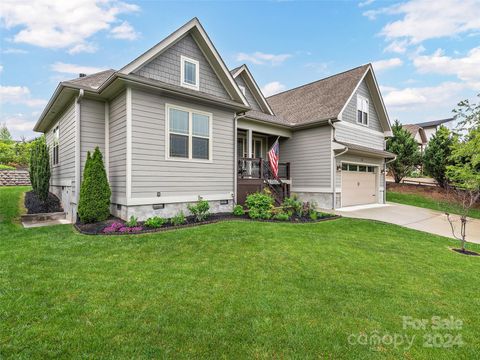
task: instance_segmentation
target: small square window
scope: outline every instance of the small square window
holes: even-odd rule
[[[356,171],[358,170],[358,166],[357,165],[349,164],[349,171]]]
[[[362,172],[366,172],[367,171],[367,167],[365,166],[359,166],[359,171]]]
[[[181,57],[181,85],[192,89],[199,90],[199,62],[195,60],[182,56]]]
[[[347,171],[348,169],[348,164],[344,163],[342,163],[342,165],[341,169]]]

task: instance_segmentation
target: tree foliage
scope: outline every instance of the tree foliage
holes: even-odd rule
[[[11,134],[6,125],[7,124],[1,124],[0,127],[0,141],[5,142],[12,142],[13,139],[12,138]]]
[[[78,213],[81,221],[85,223],[89,223],[106,220],[110,214],[110,204],[111,190],[108,181],[103,161],[102,154],[97,146],[92,156],[88,151],[83,173],[83,179],[81,184],[79,204],[78,205]]]
[[[452,161],[450,158],[453,146],[459,139],[453,134],[450,131],[447,127],[441,125],[435,134],[431,138],[425,151],[423,159],[424,169],[428,175],[434,178],[441,187],[445,189],[448,180],[446,174],[447,166],[451,165]]]
[[[32,143],[30,157],[30,169],[29,169],[32,188],[40,200],[46,201],[48,197],[51,173],[49,158],[49,150],[44,135]]]
[[[480,100],[478,103],[472,103],[467,99],[461,101],[457,104],[457,108],[453,110],[456,119],[459,120],[458,126],[460,130],[467,130],[473,128],[480,128]],[[476,96],[480,99],[480,94]]]
[[[392,174],[396,183],[399,183],[404,177],[409,175],[421,161],[421,156],[416,142],[411,134],[405,129],[402,126],[397,119],[392,126],[393,137],[387,140],[387,151],[391,152],[397,155],[396,160],[387,164],[388,168]]]

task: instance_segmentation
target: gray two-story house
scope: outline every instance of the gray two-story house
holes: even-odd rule
[[[322,208],[335,208],[361,204],[383,203],[385,190],[385,162],[395,156],[385,151],[385,139],[391,132],[388,116],[371,65],[366,65],[265,98],[246,65],[229,71],[198,19],[194,18],[169,36],[118,71],[109,70],[60,83],[33,129],[45,133],[52,157],[51,191],[59,197],[70,220],[75,221],[83,169],[87,152],[98,146],[102,151],[109,181],[112,190],[111,213],[124,219],[134,215],[141,220],[153,215],[169,217],[186,208],[188,204],[203,199],[209,201],[213,212],[231,211],[235,203],[243,203],[246,194],[268,187],[278,201],[294,192],[305,200],[314,201]],[[280,160],[278,176],[273,176],[267,158],[268,150],[277,139],[280,145]]]

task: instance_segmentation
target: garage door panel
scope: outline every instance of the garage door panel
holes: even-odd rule
[[[376,174],[373,172],[346,171],[342,171],[342,206],[349,206],[376,203],[377,201],[377,197]]]

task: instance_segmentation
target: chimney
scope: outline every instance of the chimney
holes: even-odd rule
[[[79,78],[86,77],[86,74],[84,73],[80,73],[79,76]]]

